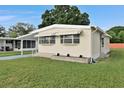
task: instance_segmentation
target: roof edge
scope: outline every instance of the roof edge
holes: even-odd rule
[[[113,37],[111,36],[102,30],[100,27],[96,26],[96,30],[97,29],[101,32],[105,34],[107,36],[111,38]]]

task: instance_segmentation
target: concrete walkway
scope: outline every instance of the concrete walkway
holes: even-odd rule
[[[31,57],[32,55],[33,54],[29,54],[27,55],[20,55],[10,56],[0,57],[0,60],[10,60],[14,59],[21,58]]]

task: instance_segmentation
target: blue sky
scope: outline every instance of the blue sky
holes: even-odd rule
[[[18,22],[24,22],[28,23],[33,24],[36,26],[41,23],[41,15],[46,9],[50,10],[49,9],[53,8],[53,6],[38,5],[28,6],[30,5],[26,6],[2,6],[1,4],[0,9],[0,25],[2,25],[7,28],[11,26],[12,25],[16,24]],[[124,6],[94,6],[81,5],[79,6],[80,5],[76,6],[82,11],[80,12],[87,12],[89,14],[91,22],[91,26],[92,25],[100,26],[102,29],[106,30],[114,26],[123,25],[124,25],[124,14],[123,9],[124,11]]]

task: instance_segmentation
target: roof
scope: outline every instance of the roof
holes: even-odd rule
[[[65,28],[74,29],[82,28],[85,29],[90,29],[92,27],[88,25],[75,25],[61,24],[52,24],[54,25],[47,26],[33,31],[28,34],[21,36],[17,37],[17,39],[19,39],[30,35],[38,33],[42,31],[44,31],[55,28],[62,28],[65,29],[63,28],[67,29]],[[36,36],[38,36],[37,34]]]
[[[74,28],[81,28],[88,29],[92,27],[88,25],[75,25],[61,24],[54,24],[52,25],[38,29],[31,32],[30,33],[30,34],[37,33],[41,31],[43,31],[54,28],[71,28],[69,29]]]
[[[98,31],[103,34],[104,34],[104,36],[111,38],[113,38],[99,27],[97,26],[93,26],[91,27],[92,31],[96,30],[94,31]]]
[[[5,40],[18,40],[16,38],[4,37],[0,37],[0,39]]]
[[[20,39],[27,36],[33,35],[35,33],[28,33],[30,34],[21,35],[23,36],[16,37],[16,39]]]
[[[65,29],[67,30],[60,29],[56,28],[58,29],[52,29],[49,31],[44,31],[37,35],[35,35],[35,37],[44,36],[53,36],[66,35],[74,34],[78,34],[82,32],[82,29]]]
[[[96,29],[97,29],[101,32],[106,36],[112,38],[112,36],[111,36],[105,32],[99,27],[97,25]]]
[[[52,33],[46,32],[44,31],[51,29],[52,30],[54,28],[59,29],[60,28],[65,29],[69,28],[68,29],[77,29],[75,31],[78,29],[82,28],[85,29],[91,29],[92,27],[96,29],[102,33],[106,36],[111,38],[112,37],[105,32],[99,27],[97,26],[83,25],[74,25],[60,24],[53,24],[55,25],[51,25],[37,30],[30,33],[30,34],[33,33],[37,33],[43,31],[42,35],[39,36],[49,35],[53,35],[57,34],[57,32],[56,31],[52,31]],[[61,34],[64,33],[66,32],[62,31],[59,31],[58,32],[59,35],[60,33],[61,32]],[[74,30],[70,33],[71,32],[67,33],[66,31],[67,34],[69,34],[73,33]],[[79,29],[77,33],[79,32],[82,30],[79,31]],[[36,35],[37,38],[39,35]]]
[[[34,34],[34,35],[42,31],[44,32],[44,31],[55,28],[58,29],[62,28],[63,29],[81,29],[79,28],[87,29],[91,29],[93,27],[97,29],[101,32],[105,34],[105,36],[112,37],[106,33],[100,28],[96,26],[84,25],[76,25],[62,24],[54,24],[52,25],[38,29],[33,31],[28,34],[21,36],[20,36],[16,38],[4,38],[7,39],[20,39],[24,37],[29,36]],[[45,31],[45,33],[46,33],[46,32]],[[64,33],[64,32],[63,31],[63,33]],[[69,34],[69,33],[68,32],[68,34]],[[1,39],[1,38],[0,37],[0,39]]]

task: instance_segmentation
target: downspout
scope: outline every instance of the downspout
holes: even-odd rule
[[[92,27],[91,29],[91,47],[90,45],[91,49],[91,53],[90,64],[92,64]]]
[[[101,50],[102,50],[101,44],[101,40],[102,36],[100,32],[100,58],[101,56],[101,52],[102,54]]]

